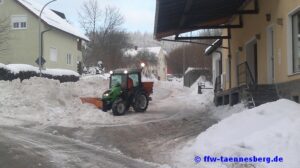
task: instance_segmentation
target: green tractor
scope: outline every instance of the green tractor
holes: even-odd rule
[[[111,72],[109,90],[105,91],[102,96],[102,98],[81,98],[83,103],[91,103],[95,105],[99,108],[106,112],[112,109],[113,115],[118,116],[124,115],[129,109],[131,107],[137,112],[143,112],[147,110],[149,102],[151,99],[150,95],[153,93],[153,82],[141,82],[141,75],[142,69],[118,69]]]

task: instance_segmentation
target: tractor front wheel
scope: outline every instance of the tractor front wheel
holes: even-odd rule
[[[119,99],[117,100],[113,103],[112,108],[113,115],[118,116],[124,115],[125,114],[127,110],[126,111],[127,107],[125,101],[121,100],[123,99]]]
[[[145,112],[147,110],[148,104],[149,103],[147,95],[144,93],[140,93],[136,95],[134,99],[134,102],[133,107],[136,112]]]

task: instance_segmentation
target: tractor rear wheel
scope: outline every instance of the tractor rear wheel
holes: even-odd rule
[[[148,96],[144,93],[140,93],[136,95],[134,99],[134,102],[133,107],[136,112],[145,112],[147,110],[148,104],[149,103]]]
[[[113,104],[112,107],[112,109],[113,115],[118,116],[124,115],[126,113],[127,109],[126,102],[121,99],[116,100]]]

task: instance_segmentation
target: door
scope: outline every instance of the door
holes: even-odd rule
[[[269,84],[273,84],[275,80],[275,60],[274,43],[274,30],[272,26],[267,29],[267,45],[268,49],[267,47],[268,61],[268,82]]]
[[[257,48],[257,43],[256,39],[251,41],[246,45],[246,59],[249,66],[250,72],[252,76],[255,83],[259,82],[258,81],[258,74],[257,59],[258,55]]]

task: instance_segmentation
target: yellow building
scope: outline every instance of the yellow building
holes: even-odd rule
[[[300,0],[234,0],[222,1],[214,0],[200,1],[192,0],[184,1],[176,0],[172,1],[168,0],[157,0],[157,6],[155,32],[156,38],[160,40],[167,36],[175,35],[175,40],[183,41],[189,40],[216,39],[217,41],[206,50],[206,54],[213,56],[214,77],[213,81],[215,85],[215,103],[218,105],[229,104],[233,105],[242,100],[246,100],[251,106],[259,105],[266,102],[276,100],[280,98],[286,98],[299,102],[300,90]],[[203,29],[212,29],[221,30],[222,34],[214,36],[188,36],[183,33]],[[178,18],[173,20],[169,18]]]
[[[0,52],[0,63],[7,64],[27,64],[37,66],[36,61],[39,56],[39,23],[40,25],[39,15],[44,5],[39,4],[37,0],[0,0],[0,21],[4,20],[9,27],[8,34],[8,39],[4,51]],[[52,68],[67,69],[77,71],[77,62],[82,60],[82,54],[81,47],[83,41],[89,41],[89,39],[79,30],[70,24],[65,18],[64,14],[50,9],[46,7],[42,13],[41,22],[41,31],[42,55],[45,61],[44,68]]]

